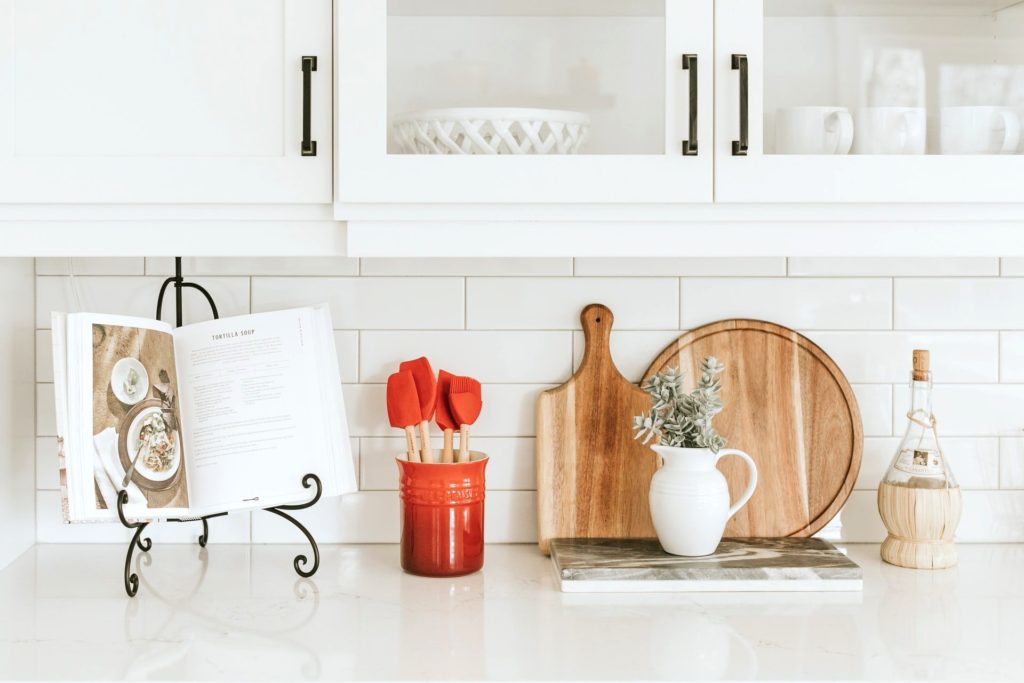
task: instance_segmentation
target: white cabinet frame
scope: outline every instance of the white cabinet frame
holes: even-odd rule
[[[666,0],[665,73],[665,153],[646,155],[493,156],[446,156],[387,154],[387,2],[380,0],[336,0],[337,145],[336,196],[338,218],[348,218],[362,204],[520,204],[710,202],[712,198],[713,94],[712,86],[713,0]],[[688,138],[688,73],[682,69],[683,54],[697,55],[699,80],[699,115],[698,156],[683,156],[682,141]]]
[[[764,0],[715,0],[715,84],[716,88],[715,199],[717,203],[988,203],[1024,202],[1024,155],[945,156],[941,155],[850,155],[843,156],[763,155],[764,31]],[[733,54],[746,55],[749,62],[749,153],[745,156],[733,156],[732,143],[738,136],[740,109],[738,72],[731,67]]]
[[[77,0],[0,0],[0,219],[5,205],[110,204],[331,204],[333,187],[333,101],[332,0],[262,0],[258,7],[244,0]],[[303,156],[303,56],[317,56],[317,70],[311,73],[311,137],[318,142],[317,156]],[[76,15],[103,29],[97,37],[74,23]],[[183,152],[174,142],[197,140]]]

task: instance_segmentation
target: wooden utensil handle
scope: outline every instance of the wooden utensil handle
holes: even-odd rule
[[[442,463],[452,463],[454,459],[453,439],[454,435],[454,429],[444,429],[444,445],[442,457]]]
[[[407,459],[411,462],[420,462],[420,457],[415,444],[415,433],[414,429],[411,425],[404,428],[407,442]]]
[[[425,463],[433,463],[433,454],[430,444],[429,423],[426,421],[422,421],[419,426],[420,430],[421,454],[421,460]]]
[[[461,463],[465,462],[469,462],[470,458],[469,443],[469,425],[464,424],[460,426],[460,441],[458,459],[457,461]]]

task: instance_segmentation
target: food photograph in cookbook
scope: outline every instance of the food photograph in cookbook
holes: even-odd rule
[[[189,505],[177,398],[178,392],[172,336],[162,331],[117,325],[94,324],[92,328],[93,360],[93,438],[96,456],[94,462],[96,504],[98,509],[115,509],[117,492],[124,488],[132,502],[145,504],[147,508],[185,508]]]

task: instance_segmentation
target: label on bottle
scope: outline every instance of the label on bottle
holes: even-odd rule
[[[936,450],[924,449],[902,449],[899,454],[894,465],[895,469],[915,475],[923,475],[940,476],[944,475],[944,471],[941,454]]]

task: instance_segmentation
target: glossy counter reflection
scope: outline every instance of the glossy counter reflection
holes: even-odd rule
[[[456,579],[424,579],[400,573],[397,546],[325,546],[318,576],[298,580],[290,566],[297,546],[158,546],[138,564],[142,586],[134,601],[125,597],[120,579],[121,547],[56,545],[35,547],[0,574],[0,679],[210,679],[214,680],[447,679],[751,679],[1024,678],[1024,580],[1024,546],[961,546],[961,567],[941,572],[916,572],[880,564],[875,545],[848,546],[851,557],[865,568],[864,594],[564,595],[556,590],[549,562],[531,546],[488,546],[484,572]]]

